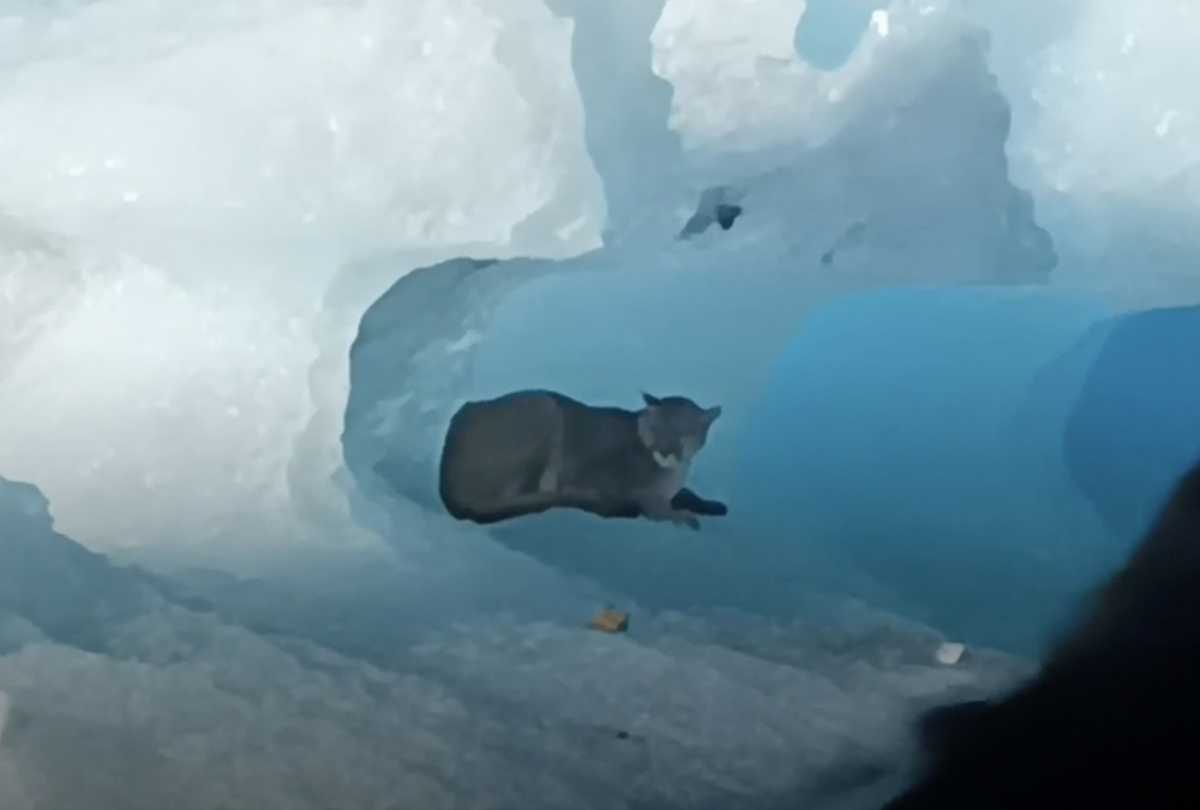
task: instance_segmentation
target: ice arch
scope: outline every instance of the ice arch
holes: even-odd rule
[[[842,127],[823,144],[721,162],[710,149],[674,187],[658,187],[674,175],[605,174],[606,195],[622,201],[604,247],[570,260],[457,258],[405,274],[377,299],[362,318],[350,357],[350,393],[341,441],[361,520],[379,521],[394,542],[406,544],[404,522],[413,505],[437,515],[435,463],[448,417],[461,402],[525,386],[552,386],[592,401],[631,405],[641,389],[685,393],[727,408],[717,436],[695,471],[698,484],[716,496],[737,490],[741,443],[753,433],[753,407],[777,376],[776,360],[813,312],[850,294],[889,287],[935,284],[1036,284],[1046,279],[1057,258],[1049,235],[1036,224],[1028,196],[1010,183],[1004,154],[1008,110],[987,70],[981,43],[968,29],[936,27],[938,42],[950,41],[932,68],[929,53],[898,45],[888,53],[888,70],[864,84]],[[652,604],[677,606],[717,600],[770,611],[783,609],[795,592],[751,561],[747,524],[711,522],[701,538],[683,541],[655,526],[602,524],[578,515],[551,514],[496,528],[490,534],[507,545]],[[884,89],[905,57],[919,61],[913,85],[889,101]],[[846,588],[845,577],[830,567],[810,566],[799,578],[830,588]],[[362,264],[372,274],[385,277],[395,260],[383,256]],[[683,188],[692,196],[690,209],[672,209]],[[648,119],[639,117],[633,132],[646,132]]]

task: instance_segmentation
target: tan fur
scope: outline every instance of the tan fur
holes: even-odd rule
[[[709,428],[721,409],[705,410],[682,398],[659,400],[646,396],[647,408],[637,411],[589,406],[553,391],[518,391],[492,400],[466,403],[451,420],[441,460],[440,489],[444,504],[454,517],[488,523],[558,507],[582,509],[604,517],[644,517],[698,527],[695,515],[671,508],[670,502],[684,484],[693,457],[703,447]]]

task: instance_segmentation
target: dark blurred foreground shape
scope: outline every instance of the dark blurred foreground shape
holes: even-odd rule
[[[1097,593],[1078,627],[1054,649],[1041,673],[1014,693],[993,703],[973,703],[944,707],[925,716],[920,730],[929,761],[919,783],[885,806],[887,810],[991,810],[1125,808],[1141,810],[1200,809],[1200,465],[1186,475],[1125,567]]]

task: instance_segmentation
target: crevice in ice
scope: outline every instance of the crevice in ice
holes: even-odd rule
[[[696,211],[685,224],[680,234],[681,239],[700,235],[715,223],[724,231],[729,231],[745,210],[738,202],[740,195],[724,185],[706,189],[702,192]]]
[[[840,252],[851,250],[861,245],[867,232],[867,222],[860,221],[852,224],[840,235],[831,247],[822,254],[820,260],[822,265],[831,266]]]

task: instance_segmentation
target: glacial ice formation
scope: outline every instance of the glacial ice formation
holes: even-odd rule
[[[582,113],[569,67],[570,27],[539,2],[366,4],[219,2],[196,7],[128,0],[94,3],[0,4],[0,118],[6,122],[0,144],[0,317],[0,471],[44,486],[55,502],[60,526],[97,548],[176,546],[183,555],[226,560],[268,556],[299,543],[341,544],[348,531],[312,530],[312,504],[336,511],[327,480],[337,467],[337,422],[321,421],[319,436],[307,430],[311,420],[343,408],[345,353],[361,311],[321,306],[340,264],[375,251],[407,250],[427,261],[444,245],[487,244],[497,250],[568,256],[596,244],[604,198],[581,138]],[[513,230],[535,215],[539,230],[522,236]],[[488,150],[470,145],[486,131]]]
[[[86,549],[53,530],[46,499],[35,486],[0,479],[0,652],[7,653],[31,639],[49,639],[93,652],[107,649],[109,627],[142,613],[157,596],[150,578],[128,569],[114,566],[104,557]]]
[[[351,389],[344,440],[349,468],[360,480],[382,475],[396,489],[426,490],[444,421],[462,399],[524,385],[573,385],[580,396],[614,397],[614,387],[687,386],[703,399],[741,397],[813,304],[832,295],[881,285],[946,281],[1020,282],[1044,280],[1056,260],[1049,236],[1036,225],[1026,196],[1008,181],[1003,147],[1007,131],[1006,106],[988,76],[978,40],[961,31],[925,85],[910,90],[895,106],[868,107],[830,142],[768,173],[727,180],[741,213],[728,230],[714,227],[680,240],[686,222],[659,219],[656,233],[640,222],[634,239],[616,231],[611,245],[571,260],[453,261],[407,274],[365,314],[352,352]],[[948,116],[977,122],[977,129],[946,125]],[[898,152],[896,142],[922,145]],[[644,188],[646,208],[658,203]]]
[[[0,497],[0,693],[11,702],[0,750],[0,806],[330,807],[388,802],[415,806],[872,807],[907,776],[907,723],[922,705],[1001,690],[1026,666],[986,647],[1033,654],[1077,596],[1117,563],[1166,479],[1196,447],[1192,354],[1200,249],[1194,225],[1197,106],[1187,70],[1196,11],[1184,2],[1146,9],[1111,0],[853,0],[832,16],[828,0],[368,0],[364,1],[0,0]],[[642,388],[722,404],[726,411],[694,473],[697,487],[732,506],[698,535],[558,513],[485,531],[448,521],[432,496],[433,465],[447,416],[464,399],[528,385],[558,387],[587,400],[632,406]],[[634,615],[627,636],[591,634],[581,625],[610,600]],[[953,667],[937,663],[935,651],[950,638],[971,650]]]
[[[839,587],[924,620],[968,640],[1035,652],[1058,627],[1069,601],[1109,572],[1121,559],[1068,478],[1060,447],[1070,405],[1047,398],[1030,414],[1028,392],[1043,368],[1111,312],[1101,300],[1053,290],[980,288],[889,291],[857,296],[814,311],[777,363],[770,388],[756,405],[740,444],[740,486],[731,500],[752,514],[744,557],[801,581],[814,576],[813,566],[859,572],[862,583],[840,576]],[[771,601],[786,605],[788,590],[779,587]],[[1078,395],[1078,381],[1067,402]]]
[[[795,49],[804,62],[813,67],[827,70],[838,69],[852,56],[862,37],[874,20],[879,20],[878,13],[886,10],[888,3],[883,0],[807,0],[803,15],[795,28]]]
[[[590,402],[631,406],[641,390],[684,394],[725,407],[725,416],[693,473],[699,488],[714,495],[773,484],[746,471],[740,444],[755,431],[753,406],[780,373],[775,360],[813,314],[840,297],[890,285],[976,282],[1016,284],[1043,282],[1057,259],[1050,238],[1036,223],[1027,197],[1008,180],[1005,155],[1007,109],[987,71],[981,39],[968,29],[945,21],[934,27],[940,48],[936,60],[910,43],[885,53],[924,81],[898,97],[862,105],[827,142],[809,149],[776,151],[774,168],[732,157],[729,165],[754,172],[740,178],[708,158],[689,175],[693,184],[721,179],[692,196],[693,210],[652,212],[671,193],[639,185],[646,218],[609,221],[605,246],[573,259],[456,259],[404,274],[364,315],[351,352],[350,387],[343,438],[347,469],[357,484],[360,520],[411,501],[437,513],[436,462],[449,415],[464,401],[527,387],[553,387]],[[799,584],[846,587],[826,566],[814,572],[811,547],[797,545],[777,512],[774,532],[755,522],[756,500],[749,498],[726,520],[707,522],[704,537],[683,547],[661,528],[635,524],[615,528],[579,516],[554,514],[495,528],[489,534],[520,551],[664,609],[704,605],[717,593],[722,604],[791,616]],[[884,91],[863,78],[855,98],[884,99]],[[717,224],[721,204],[741,211],[726,227]],[[782,568],[768,561],[782,553],[798,560]],[[382,276],[389,258],[365,265]],[[630,176],[605,174],[606,189]],[[383,524],[393,536],[401,531],[394,518]],[[951,341],[967,322],[942,334]],[[951,125],[959,116],[974,126]]]

